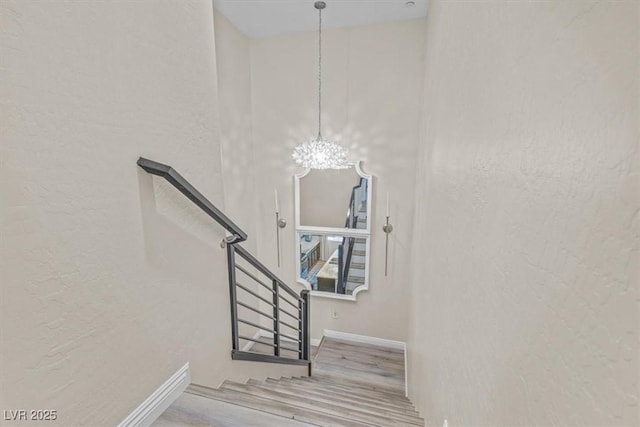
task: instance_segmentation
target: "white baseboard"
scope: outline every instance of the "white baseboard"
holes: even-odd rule
[[[385,339],[342,332],[327,330],[323,330],[323,336],[333,338],[349,341],[379,346],[403,351],[404,359],[405,385],[405,396],[408,396],[408,375],[407,350],[405,342]]]
[[[323,333],[325,337],[333,338],[366,344],[375,345],[400,350],[406,350],[406,342],[385,339],[342,332],[334,331],[325,329]]]
[[[154,392],[124,420],[117,427],[148,427],[178,398],[190,383],[190,372],[189,363],[187,363],[174,374]]]
[[[408,352],[405,343],[404,356],[404,363],[405,383],[405,397],[409,397],[408,374],[408,361],[407,357]]]

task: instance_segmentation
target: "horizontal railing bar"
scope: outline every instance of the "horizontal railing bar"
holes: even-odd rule
[[[272,306],[274,306],[274,304],[266,299],[262,297],[253,291],[249,289],[237,282],[236,281],[236,286],[240,287],[240,288],[249,293],[268,304]]]
[[[240,301],[237,301],[238,304],[261,315],[269,318],[273,320],[275,320],[275,317],[272,316],[259,310],[252,307]]]
[[[247,340],[250,341],[267,346],[274,348],[276,347],[274,344],[261,341],[260,341],[256,339],[242,336],[239,336],[239,339]],[[281,349],[293,352],[299,353],[301,352],[297,349],[281,345],[280,346]]]
[[[282,320],[280,320],[280,323],[294,330],[298,331],[302,330],[297,327],[295,327],[287,323]]]
[[[290,336],[283,333],[280,333],[281,336],[286,338],[294,342],[300,342],[300,340],[296,338]]]
[[[266,362],[286,364],[293,364],[297,365],[308,366],[310,362],[308,360],[300,359],[296,359],[279,356],[269,355],[262,354],[236,350],[232,350],[232,359],[237,360],[245,360],[262,362]]]
[[[294,349],[289,347],[283,346],[281,344],[280,349],[283,350],[294,352],[299,354],[301,353],[298,349]]]
[[[286,298],[282,297],[279,298],[282,300],[283,300],[293,307],[297,310],[298,310],[298,306],[290,301]]]
[[[165,179],[219,224],[235,236],[235,243],[247,240],[247,235],[244,231],[217,208],[203,195],[175,170],[170,166],[141,157],[137,161],[138,165],[148,173],[160,176]]]
[[[261,329],[265,331],[273,333],[273,330],[249,321],[242,319],[238,318],[238,321],[245,324]]]
[[[251,341],[260,344],[272,347],[276,347],[274,346],[276,345],[268,343],[252,338],[241,336],[239,336],[239,340],[240,339]]]
[[[241,256],[254,267],[266,276],[272,280],[277,281],[280,287],[292,296],[297,300],[301,298],[298,294],[285,284],[274,274],[247,251],[246,249],[239,245],[234,245],[236,248],[236,252]]]
[[[273,289],[257,278],[256,277],[241,266],[237,264],[236,263],[236,268],[237,268],[242,272],[260,284],[270,292],[274,293]]]
[[[298,320],[298,318],[290,313],[286,311],[281,308],[280,309],[281,312],[286,314],[292,318],[296,320]]]

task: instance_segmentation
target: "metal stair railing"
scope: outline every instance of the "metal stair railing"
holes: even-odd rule
[[[247,239],[247,234],[214,205],[171,166],[140,157],[136,163],[148,173],[159,176],[165,179],[231,234],[225,238],[227,253],[227,264],[229,285],[232,341],[232,359],[237,360],[304,365],[308,365],[310,370],[310,295],[308,290],[302,290],[299,295],[239,244]],[[272,337],[272,343],[266,343],[256,338],[240,335],[239,328],[240,324],[247,325],[262,332],[268,337]],[[273,355],[241,350],[240,340],[273,347]],[[254,321],[239,317],[239,308],[256,313],[258,321]],[[266,289],[268,297],[255,290],[260,287]],[[268,312],[261,310],[262,306],[270,307]],[[243,276],[243,283],[237,280],[239,275]],[[237,298],[240,291],[244,298]],[[246,298],[252,299],[252,303],[248,303]],[[238,258],[243,260],[242,264],[238,263]],[[258,319],[268,319],[262,322]]]

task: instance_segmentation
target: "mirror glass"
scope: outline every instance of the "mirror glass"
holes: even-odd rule
[[[359,174],[355,165],[347,169],[331,170],[311,170],[299,179],[299,224],[302,228],[306,226],[332,228],[369,229],[369,205],[368,201],[369,191],[369,178]]]
[[[299,231],[298,235],[299,253],[298,278],[307,283],[311,290],[330,294],[350,296],[355,295],[359,287],[366,288],[367,268],[368,270],[367,255],[369,244],[369,236],[347,236],[339,234],[307,234]]]
[[[311,295],[344,299],[355,301],[357,293],[369,287],[369,255],[371,228],[371,208],[372,178],[360,169],[360,162],[350,162],[347,169],[305,169],[295,176],[294,186],[295,190],[296,250],[296,270],[298,282],[311,290]]]
[[[332,170],[302,170],[294,177],[295,199],[296,249],[296,264],[298,282],[310,289],[311,295],[356,301],[358,292],[368,289],[370,237],[372,225],[371,210],[373,177],[363,172],[358,161],[351,161],[346,169]]]

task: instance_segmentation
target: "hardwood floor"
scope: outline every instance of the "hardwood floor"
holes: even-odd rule
[[[351,386],[359,384],[363,387],[373,390],[379,390],[404,395],[405,391],[404,360],[404,355],[403,351],[388,348],[332,339],[325,338],[313,365],[313,378],[321,378],[336,383],[345,383]]]
[[[157,427],[174,426],[294,426],[307,425],[330,426],[424,426],[424,422],[404,394],[404,355],[402,351],[334,339],[325,338],[317,350],[311,377],[287,378],[259,380],[251,379],[244,384],[226,381],[217,389],[194,385],[189,386],[187,390],[153,425]]]

